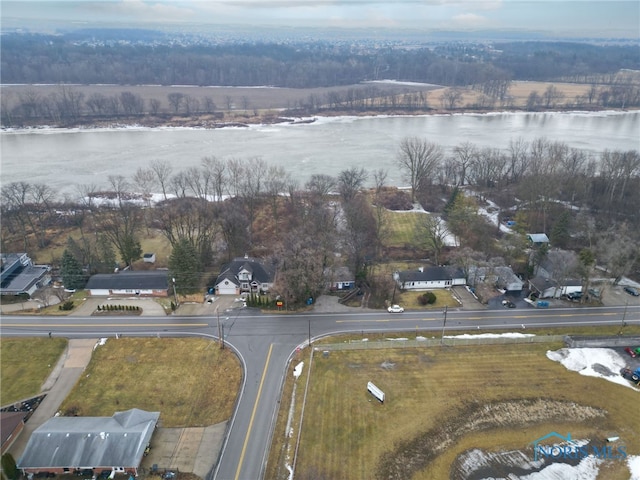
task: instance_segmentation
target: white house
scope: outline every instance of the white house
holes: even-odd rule
[[[465,275],[461,269],[454,267],[444,266],[446,267],[429,267],[425,268],[421,267],[415,270],[408,270],[394,273],[394,279],[400,288],[406,290],[426,290],[448,288],[459,285],[466,285],[466,280]]]
[[[267,292],[273,284],[274,278],[273,270],[258,260],[246,256],[236,258],[222,269],[215,282],[214,286],[216,295],[238,295],[245,292],[250,293]]]
[[[169,293],[168,270],[162,270],[134,271],[128,270],[110,274],[96,274],[91,276],[85,287],[89,292],[91,296],[110,296],[120,295],[125,296],[158,297],[167,297]]]

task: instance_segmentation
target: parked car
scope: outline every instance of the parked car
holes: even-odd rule
[[[624,289],[625,292],[631,295],[636,296],[640,296],[640,292],[636,288],[629,286],[625,286]]]
[[[506,300],[502,300],[502,305],[507,308],[516,308],[516,304],[510,301],[505,299]]]
[[[398,305],[393,305],[389,307],[388,308],[388,312],[391,313],[400,313],[404,312],[404,308]]]
[[[582,298],[582,292],[572,292],[568,294],[567,293],[567,298],[571,301],[578,300]]]
[[[631,357],[635,358],[637,356],[635,352],[629,347],[625,347],[625,352],[627,352]]]

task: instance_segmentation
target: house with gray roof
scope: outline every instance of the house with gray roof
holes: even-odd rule
[[[17,465],[25,474],[47,472],[58,474],[69,473],[79,470],[92,470],[97,475],[103,470],[114,470],[136,475],[155,429],[159,418],[160,412],[149,412],[135,408],[130,410],[115,413],[112,417],[53,417],[39,427],[33,432]]]
[[[275,275],[275,270],[259,260],[246,256],[236,258],[228,264],[224,266],[217,278],[214,285],[216,295],[238,295],[242,293],[267,293],[273,284]]]
[[[479,267],[477,266],[469,266],[468,284],[473,287],[479,282],[489,283],[502,290],[513,292],[522,291],[524,285],[524,281],[514,273],[511,267],[507,266]]]
[[[442,267],[421,267],[417,269],[395,272],[393,276],[399,287],[404,290],[426,290],[448,288],[454,286],[466,284],[466,278],[463,271],[459,268],[448,266]]]
[[[89,292],[91,296],[131,296],[133,295],[143,297],[167,297],[169,294],[169,287],[168,270],[144,270],[138,271],[126,270],[110,274],[96,274],[91,276],[85,287]]]
[[[34,265],[26,253],[2,253],[0,256],[0,295],[16,295],[25,294],[30,296],[40,288],[48,285],[51,281],[50,266],[46,265]]]

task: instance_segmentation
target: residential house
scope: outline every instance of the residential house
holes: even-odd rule
[[[107,274],[96,274],[91,276],[85,288],[89,292],[91,296],[131,296],[133,295],[143,297],[167,297],[169,294],[168,270],[155,270],[137,271],[125,270],[117,273]]]
[[[415,270],[407,270],[394,273],[394,279],[400,288],[406,290],[426,290],[446,288],[459,285],[466,285],[466,279],[464,273],[461,269],[454,267],[447,266],[443,267],[429,267],[425,268],[421,267]]]
[[[582,291],[582,280],[575,277],[575,273],[579,264],[578,257],[574,252],[560,249],[552,249],[546,255],[539,265],[534,268],[534,277],[529,280],[529,286],[531,291],[540,298],[557,298]]]
[[[112,417],[69,417],[59,416],[51,418],[33,432],[17,465],[25,474],[36,474],[46,472],[56,474],[72,473],[91,469],[96,476],[104,470],[117,471],[137,476],[142,459],[149,446],[159,418],[160,412],[149,412],[135,408],[130,410],[115,413]]]
[[[510,266],[483,267],[469,266],[468,281],[469,286],[475,286],[478,282],[489,283],[502,290],[513,292],[518,292],[522,290],[524,286],[523,280],[515,274]]]
[[[214,286],[216,295],[238,295],[242,293],[266,293],[273,285],[275,276],[274,269],[267,265],[257,259],[246,256],[236,258],[223,268],[216,280]]]
[[[326,281],[327,288],[331,291],[340,291],[353,289],[355,286],[355,276],[347,266],[338,266],[336,267],[329,267],[324,270],[324,277]]]
[[[48,285],[51,281],[50,266],[46,265],[34,265],[26,253],[14,253],[4,254],[0,254],[0,295],[16,295],[25,294],[31,296],[40,288]]]

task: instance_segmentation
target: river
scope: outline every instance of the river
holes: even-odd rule
[[[340,171],[353,166],[371,170],[388,169],[388,184],[404,185],[400,173],[394,164],[401,140],[408,136],[416,136],[440,144],[448,151],[467,140],[481,147],[507,148],[510,140],[520,138],[529,141],[542,137],[594,153],[610,150],[640,150],[640,112],[601,112],[457,114],[417,116],[320,118],[312,124],[285,124],[213,129],[159,128],[68,129],[4,130],[0,135],[2,185],[18,181],[48,184],[61,194],[74,196],[82,185],[108,186],[108,175],[132,176],[139,167],[146,167],[155,159],[169,160],[174,166],[174,172],[198,165],[203,157],[238,158],[261,157],[269,164],[282,166],[303,184],[314,173],[337,175]]]

